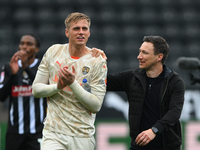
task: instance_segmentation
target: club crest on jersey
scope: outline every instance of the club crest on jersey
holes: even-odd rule
[[[24,71],[23,72],[23,76],[26,80],[28,78],[28,74]]]
[[[85,66],[82,68],[82,73],[85,75],[89,72],[90,68]]]

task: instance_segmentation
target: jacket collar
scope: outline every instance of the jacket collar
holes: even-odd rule
[[[137,68],[137,69],[133,71],[133,74],[141,81],[147,81],[145,79],[145,75],[146,71],[143,69]],[[163,65],[163,69],[165,73],[164,78],[167,78],[170,74],[172,71],[172,70],[168,68],[164,63]]]

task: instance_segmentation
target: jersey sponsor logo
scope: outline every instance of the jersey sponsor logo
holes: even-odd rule
[[[26,85],[28,86],[24,85],[22,86],[12,86],[12,95],[13,97],[24,96],[31,96],[32,94],[32,86],[30,85]]]
[[[64,62],[60,63],[57,61],[55,62],[58,64],[61,68],[61,66],[63,63]]]
[[[89,72],[90,68],[85,66],[82,68],[82,73],[85,75]]]

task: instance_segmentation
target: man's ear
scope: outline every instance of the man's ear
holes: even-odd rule
[[[37,53],[39,51],[39,47],[36,47],[35,52]]]
[[[70,38],[67,36],[69,36],[68,29],[65,29],[65,33],[66,37]]]
[[[159,54],[158,55],[158,61],[161,61],[163,57],[163,54],[161,53]]]

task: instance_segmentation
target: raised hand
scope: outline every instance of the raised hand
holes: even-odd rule
[[[22,63],[22,68],[24,69],[29,66],[28,61],[28,53],[26,51],[22,50],[18,51],[12,56],[12,57],[9,64],[10,64],[10,66],[12,74],[14,74],[14,75],[18,72],[19,68],[18,61],[20,59]]]
[[[18,72],[19,68],[18,61],[19,57],[18,56],[18,52],[16,52],[12,57],[9,64],[11,69],[12,74],[14,75]]]

